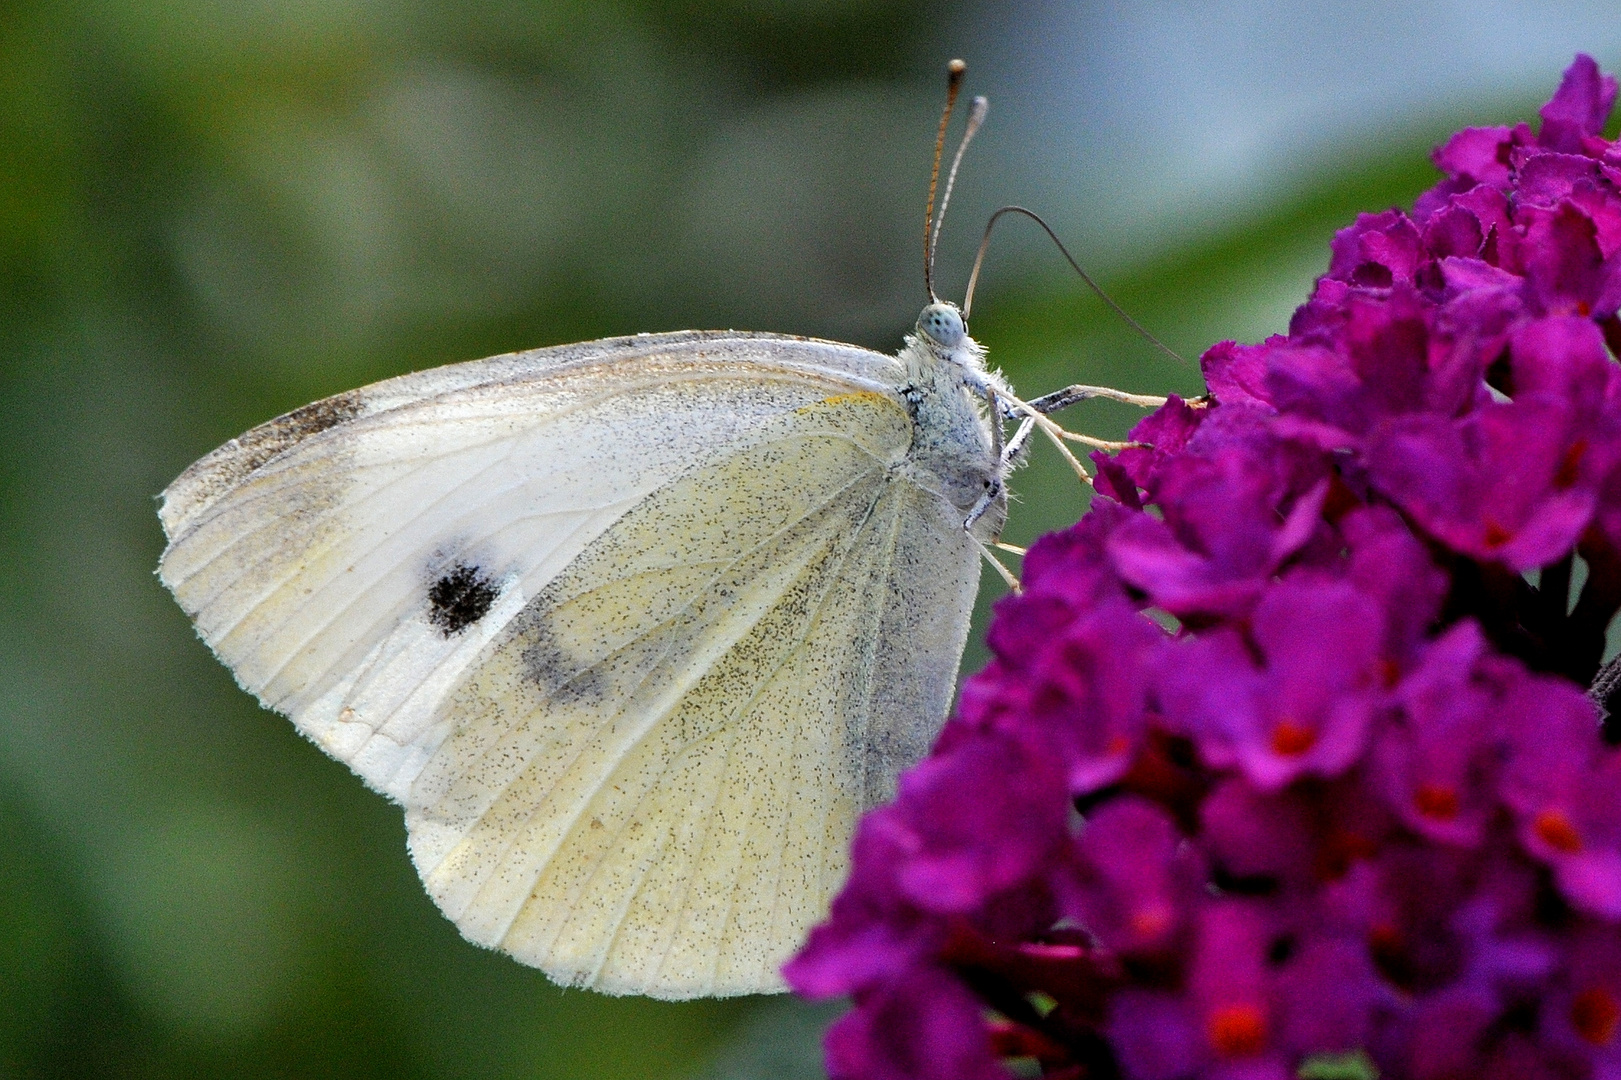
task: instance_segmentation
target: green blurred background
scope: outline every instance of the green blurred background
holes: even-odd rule
[[[1009,4],[855,0],[557,2],[400,0],[7,0],[0,16],[0,1077],[789,1077],[817,1075],[816,1035],[831,1012],[782,999],[666,1004],[555,989],[537,973],[464,943],[425,897],[405,856],[401,814],[238,690],[152,576],[162,541],[153,498],[188,462],[247,427],[313,399],[409,369],[601,335],[705,325],[819,334],[892,351],[923,301],[917,238],[944,60],[962,54],[994,110],[941,246],[943,292],[958,294],[981,222],[997,202],[1024,201],[1052,214],[1126,307],[1190,359],[1214,340],[1278,332],[1326,262],[1326,239],[1357,210],[1407,202],[1433,179],[1426,150],[1455,125],[1528,118],[1578,46],[1613,62],[1621,50],[1604,5],[1460,4],[1449,22],[1387,4],[1351,27],[1321,26],[1312,4]],[[1082,380],[1142,391],[1199,391],[1196,369],[1164,361],[1105,312],[1019,222],[1008,223],[975,306],[974,333],[1027,394]],[[1007,532],[1016,543],[1075,519],[1086,498],[1041,446]],[[1102,405],[1067,422],[1100,435],[1122,434],[1130,415]]]

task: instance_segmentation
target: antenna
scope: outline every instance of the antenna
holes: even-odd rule
[[[939,125],[933,158],[923,233],[925,283],[931,302],[938,302],[932,283],[932,238],[934,219],[934,203],[940,165],[947,128],[966,69],[966,62],[960,59],[952,59],[948,65],[948,78],[946,102]]]
[[[963,319],[967,320],[980,271],[994,227],[999,219],[1008,213],[1015,213],[1029,218],[1044,230],[1074,270],[1091,290],[1101,299],[1128,325],[1151,344],[1176,361],[1185,364],[1190,363],[1164,343],[1127,313],[1078,263],[1052,229],[1039,215],[1024,207],[1009,205],[998,209],[989,219],[974,263],[962,308]]]
[[[982,96],[977,96],[972,100],[966,127],[954,157],[942,196],[938,213],[935,217],[926,257],[931,276],[939,236],[957,175],[967,147],[982,125],[988,112],[988,100]],[[931,287],[931,299],[938,299],[933,296]]]

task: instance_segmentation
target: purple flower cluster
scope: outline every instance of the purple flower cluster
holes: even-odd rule
[[[1085,519],[1029,551],[1023,593],[1000,602],[989,637],[994,661],[971,681],[931,756],[902,778],[898,799],[860,823],[848,886],[785,974],[801,995],[851,995],[855,1006],[827,1034],[827,1064],[834,1078],[987,1080],[1011,1075],[1145,1080],[1380,1075],[1390,1080],[1516,1077],[1621,1078],[1621,753],[1589,694],[1621,592],[1621,146],[1600,137],[1618,86],[1582,55],[1541,114],[1542,125],[1464,130],[1435,152],[1445,178],[1407,211],[1366,214],[1334,238],[1331,265],[1285,335],[1257,345],[1217,344],[1202,357],[1209,398],[1171,402],[1137,427],[1139,448],[1096,458],[1098,495]]]

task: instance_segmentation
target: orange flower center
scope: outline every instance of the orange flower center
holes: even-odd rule
[[[1419,784],[1413,795],[1414,805],[1421,815],[1441,821],[1449,821],[1455,818],[1459,811],[1459,801],[1457,793],[1451,786],[1430,782]]]
[[[1266,1017],[1260,1008],[1251,1004],[1235,1004],[1218,1007],[1211,1012],[1207,1020],[1207,1032],[1211,1044],[1218,1054],[1224,1057],[1233,1058],[1253,1055],[1265,1049],[1268,1037]]]
[[[1553,479],[1553,487],[1557,490],[1563,491],[1573,486],[1579,477],[1581,463],[1588,450],[1588,441],[1584,438],[1579,438],[1571,444],[1562,457]]]
[[[1576,994],[1571,1003],[1570,1014],[1572,1025],[1581,1037],[1593,1045],[1601,1046],[1609,1044],[1615,1035],[1621,1016],[1621,1005],[1611,993],[1601,987],[1591,987]]]
[[[1537,815],[1533,823],[1533,829],[1537,837],[1544,843],[1555,850],[1566,853],[1572,853],[1582,850],[1582,841],[1577,828],[1563,811],[1556,808],[1550,808],[1544,810]]]
[[[1294,721],[1285,717],[1277,723],[1272,732],[1270,742],[1273,752],[1281,756],[1298,756],[1310,750],[1317,740],[1317,731],[1313,728]]]
[[[1341,828],[1332,828],[1318,849],[1314,861],[1314,873],[1321,880],[1329,881],[1340,879],[1348,872],[1355,861],[1372,858],[1378,851],[1378,846],[1370,839],[1358,833]]]
[[[1174,911],[1168,904],[1151,902],[1134,910],[1129,919],[1129,926],[1136,935],[1145,939],[1157,939],[1170,929],[1175,920]]]
[[[1368,933],[1368,942],[1370,950],[1377,957],[1395,955],[1404,949],[1403,935],[1397,926],[1387,923],[1380,923],[1371,927]]]
[[[1378,662],[1377,669],[1381,685],[1386,689],[1392,689],[1400,679],[1401,673],[1401,667],[1396,661],[1386,658]]]

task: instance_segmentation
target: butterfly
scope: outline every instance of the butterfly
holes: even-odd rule
[[[1001,461],[972,388],[985,369],[954,308],[931,304],[898,358],[832,342],[767,334],[692,332],[634,336],[506,355],[395,378],[303,407],[231,441],[193,465],[163,493],[161,578],[241,685],[405,810],[411,855],[432,898],[472,941],[502,949],[563,983],[664,998],[777,990],[777,968],[822,913],[847,870],[847,845],[858,814],[892,794],[897,772],[924,753],[948,708],[979,576],[980,547],[998,533],[1005,511]]]
[[[563,984],[671,999],[780,991],[779,967],[821,917],[848,870],[847,849],[859,815],[893,795],[898,773],[925,753],[950,705],[980,571],[1007,513],[1006,476],[1032,426],[1075,395],[1022,403],[986,364],[957,307],[931,301],[896,357],[829,341],[772,334],[695,331],[622,337],[498,356],[391,379],[302,407],[232,440],[191,466],[163,493],[161,579],[244,689],[404,809],[410,855],[432,899],[469,940],[507,952]],[[1001,432],[1016,403],[1025,421],[1010,441]]]

